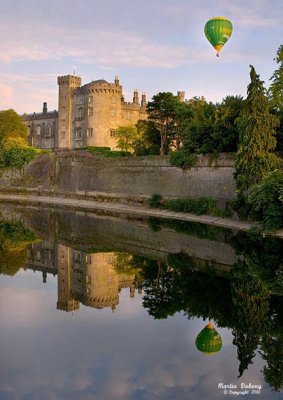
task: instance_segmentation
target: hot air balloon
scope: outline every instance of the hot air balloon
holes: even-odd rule
[[[195,341],[195,342],[197,349],[205,354],[214,354],[220,351],[222,347],[222,341],[220,336],[216,330],[215,329],[212,322],[210,321],[208,325],[206,325],[204,329],[199,333]]]
[[[212,45],[217,51],[217,57],[219,57],[219,53],[224,45],[229,39],[232,34],[233,26],[231,22],[227,19],[223,17],[214,17],[206,22],[204,29],[205,36]]]

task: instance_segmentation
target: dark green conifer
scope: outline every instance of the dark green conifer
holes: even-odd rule
[[[250,74],[251,81],[248,87],[247,94],[247,98],[237,121],[240,133],[238,150],[236,158],[236,181],[238,189],[242,192],[246,190],[254,184],[259,182],[265,174],[276,169],[279,165],[279,160],[273,152],[276,146],[275,130],[279,123],[278,118],[270,113],[268,101],[263,83],[260,79],[253,66],[250,66],[251,69]]]

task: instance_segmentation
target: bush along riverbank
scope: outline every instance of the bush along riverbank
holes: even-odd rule
[[[189,198],[183,199],[176,199],[164,200],[160,194],[153,194],[151,198],[149,203],[150,207],[164,209],[172,211],[179,212],[190,213],[198,215],[209,215],[218,216],[223,218],[232,216],[232,212],[230,209],[222,210],[217,207],[217,199],[210,197],[203,197],[196,199]]]

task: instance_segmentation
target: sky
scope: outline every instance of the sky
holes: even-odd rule
[[[0,110],[12,108],[19,113],[39,112],[42,108],[42,103],[47,101],[49,110],[57,109],[57,76],[75,73],[81,77],[83,84],[102,78],[112,83],[118,74],[126,100],[131,102],[134,89],[146,93],[149,100],[155,93],[168,91],[175,94],[180,90],[186,91],[186,99],[196,96],[203,96],[209,101],[218,102],[228,95],[241,95],[245,98],[249,77],[249,65],[253,65],[267,87],[270,83],[270,78],[276,68],[274,58],[283,38],[283,0],[96,0],[0,0]],[[215,16],[224,16],[232,21],[234,28],[232,36],[223,49],[218,59],[215,55],[215,51],[206,39],[203,31],[205,22]]]

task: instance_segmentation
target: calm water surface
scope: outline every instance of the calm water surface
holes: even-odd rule
[[[0,240],[0,344],[0,400],[123,399],[210,399],[233,398],[282,399],[283,375],[282,257],[283,253],[283,241],[217,229],[203,225],[157,220],[147,221],[32,208],[24,208],[1,205]],[[215,330],[205,331],[198,337],[210,320]],[[228,394],[224,393],[224,385],[234,385],[238,388],[227,388]],[[241,388],[241,384],[254,387]]]

